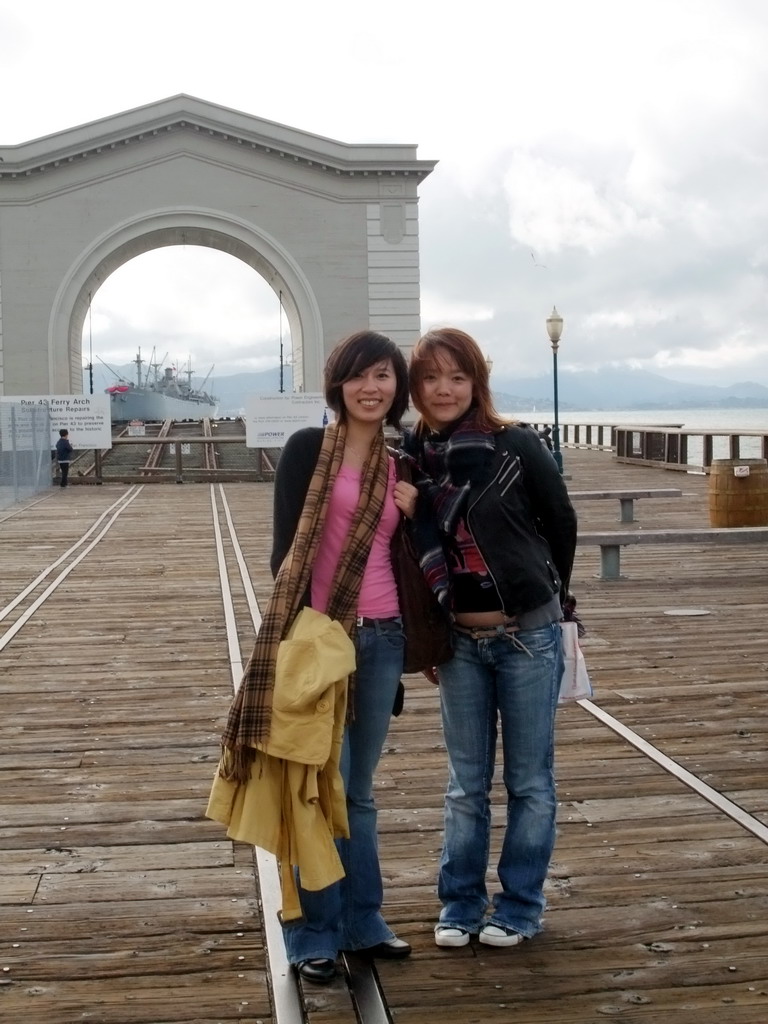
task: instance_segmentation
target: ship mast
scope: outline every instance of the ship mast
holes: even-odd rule
[[[199,386],[198,391],[203,393],[207,382],[213,371],[215,367],[215,364],[212,365],[206,376],[203,380],[201,385]]]
[[[141,369],[143,361],[140,353],[140,349],[139,347],[135,360],[133,361],[136,365],[137,369],[136,374],[137,379],[136,384],[137,388],[141,388],[142,378],[142,373]]]

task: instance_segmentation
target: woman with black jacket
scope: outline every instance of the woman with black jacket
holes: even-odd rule
[[[474,339],[456,328],[441,328],[424,335],[414,347],[409,371],[412,400],[422,417],[403,445],[424,472],[415,527],[427,579],[452,617],[454,658],[437,670],[450,775],[445,799],[445,834],[437,888],[443,908],[434,933],[438,947],[466,946],[473,934],[490,946],[511,947],[539,932],[545,903],[543,888],[555,840],[554,721],[563,666],[559,624],[576,546],[576,517],[556,464],[534,430],[521,423],[506,424],[493,408],[486,360]],[[500,887],[490,902],[486,885],[491,823],[490,797],[499,726],[503,745],[503,776],[507,794],[506,826],[498,868]]]

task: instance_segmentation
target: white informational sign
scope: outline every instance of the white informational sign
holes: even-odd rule
[[[279,394],[263,394],[250,396],[246,405],[246,446],[252,448],[282,448],[291,434],[302,428],[309,426],[322,427],[335,417],[326,405],[324,395],[317,393],[296,393],[291,395]]]
[[[130,420],[128,428],[128,436],[145,436],[146,433],[144,421],[138,420]]]
[[[50,447],[54,448],[59,436],[59,429],[68,429],[68,437],[76,452],[86,449],[107,449],[112,447],[110,399],[106,394],[50,396],[0,396],[0,415],[2,419],[3,450],[11,450],[11,405],[14,406],[13,424],[16,448],[28,447],[32,440],[32,417],[24,414],[26,409],[47,405],[50,419]]]

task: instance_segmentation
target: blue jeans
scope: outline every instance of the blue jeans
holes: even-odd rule
[[[383,888],[378,856],[377,815],[373,793],[373,780],[390,723],[394,701],[403,668],[404,640],[403,631],[376,627],[358,627],[356,643],[357,655],[354,688],[354,715],[346,730],[342,749],[341,770],[345,786],[350,833],[349,840],[336,840],[345,873],[341,881],[320,891],[298,890],[303,916],[299,922],[285,926],[283,931],[289,963],[296,963],[305,959],[322,958],[335,959],[340,950],[365,949],[392,938],[393,934],[381,915]]]
[[[486,922],[511,928],[529,938],[541,929],[540,919],[545,906],[543,888],[555,840],[554,723],[563,665],[559,624],[480,640],[454,630],[454,658],[438,669],[444,734],[449,760],[449,778],[444,807],[445,832],[437,892],[442,903],[440,924],[457,926],[476,934]],[[506,827],[498,867],[501,890],[493,896],[493,910],[487,922],[483,919],[489,905],[486,877],[489,856],[491,821],[490,795],[495,766],[497,733],[500,721],[503,750],[503,778],[507,793]]]

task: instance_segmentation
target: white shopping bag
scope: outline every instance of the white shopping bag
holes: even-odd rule
[[[563,703],[584,698],[589,698],[594,694],[583,655],[579,644],[577,623],[572,621],[563,621],[559,623],[561,628],[564,662],[564,669],[559,694],[559,703]]]

